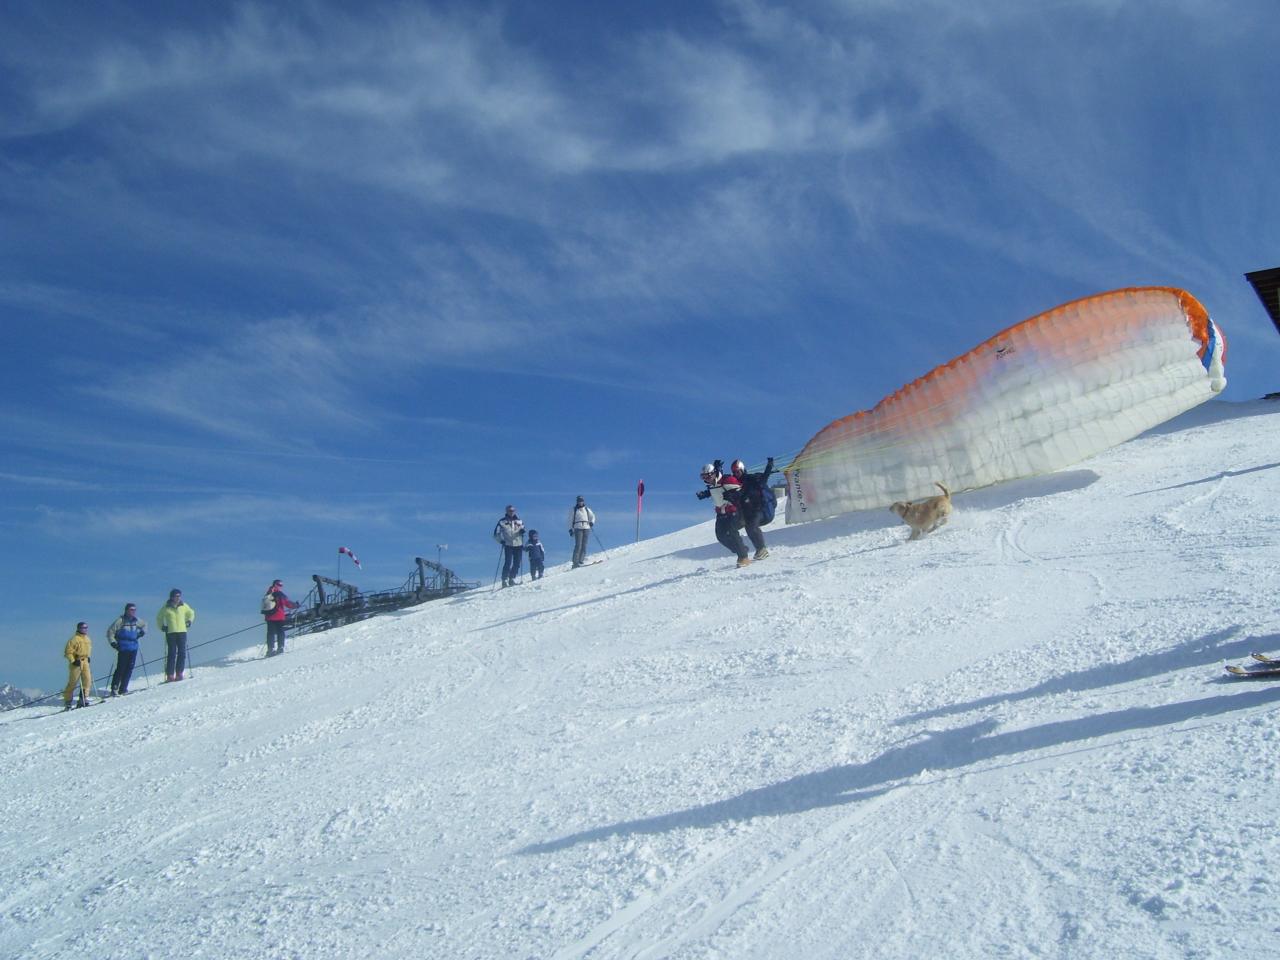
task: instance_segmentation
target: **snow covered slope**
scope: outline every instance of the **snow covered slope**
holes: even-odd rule
[[[607,562],[501,592],[479,592],[294,642],[285,657],[256,661],[257,649],[195,670],[195,678],[61,716],[30,709],[0,715],[0,956],[31,958],[704,958],[1275,957],[1280,939],[1280,682],[1224,681],[1221,664],[1260,649],[1280,653],[1277,582],[1280,565],[1280,405],[1214,403],[1066,473],[958,496],[951,525],[917,543],[887,510],[768,531],[772,556],[739,572],[706,525],[611,552]]]

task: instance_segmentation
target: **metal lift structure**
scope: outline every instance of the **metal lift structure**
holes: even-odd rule
[[[320,575],[313,575],[314,586],[297,609],[291,612],[286,620],[286,633],[290,636],[309,634],[360,621],[388,612],[451,596],[477,587],[479,583],[463,580],[450,570],[436,563],[417,556],[414,570],[399,588],[366,593],[353,584]]]

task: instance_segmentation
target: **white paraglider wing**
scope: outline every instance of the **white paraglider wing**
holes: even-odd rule
[[[873,408],[836,420],[815,435],[785,471],[788,480],[787,523],[795,523],[932,495],[938,480],[957,491],[1058,470],[1120,443],[1214,396],[1225,387],[1225,340],[1201,304],[1188,293],[1171,287],[1125,288],[1074,301],[1020,323],[890,395]]]

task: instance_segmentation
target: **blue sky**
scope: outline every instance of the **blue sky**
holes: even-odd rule
[[[1008,325],[1072,298],[1134,283],[1185,286],[1205,303],[1230,340],[1228,400],[1279,390],[1280,341],[1241,273],[1280,264],[1280,225],[1268,200],[1280,151],[1274,94],[1280,87],[1280,30],[1270,4],[1260,2],[868,3],[259,4],[7,3],[0,17],[0,304],[8,364],[0,410],[0,523],[9,614],[0,626],[0,680],[50,689],[62,682],[61,645],[81,618],[97,637],[128,599],[149,617],[176,585],[201,614],[193,643],[255,622],[258,594],[277,575],[299,596],[313,573],[334,574],[339,544],[361,555],[363,588],[395,587],[443,542],[445,564],[487,584],[494,576],[493,524],[509,501],[545,536],[553,563],[569,558],[563,517],[579,492],[596,508],[606,547],[634,537],[634,484],[647,481],[644,533],[662,533],[705,517],[693,494],[702,461],[794,452],[828,420],[861,408]]]

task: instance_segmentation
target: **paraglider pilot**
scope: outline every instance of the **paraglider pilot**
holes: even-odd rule
[[[737,566],[742,567],[751,563],[748,549],[739,532],[741,520],[737,506],[742,485],[733,474],[722,474],[722,461],[717,459],[714,463],[703,465],[700,476],[707,488],[697,493],[699,499],[711,499],[716,511],[715,531],[717,540],[738,557]]]

